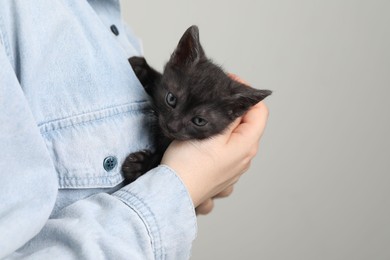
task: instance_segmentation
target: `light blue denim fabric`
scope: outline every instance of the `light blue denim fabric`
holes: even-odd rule
[[[87,1],[79,0],[0,0],[0,247],[0,258],[18,259],[22,258],[43,259],[189,259],[191,245],[196,235],[196,219],[192,202],[185,187],[174,171],[163,165],[152,170],[133,183],[123,187],[120,166],[124,159],[130,152],[153,147],[148,131],[150,122],[148,98],[126,59],[142,52],[139,41],[124,25],[121,19],[119,4],[116,0]],[[119,163],[112,171],[105,171],[102,161],[108,156],[115,156]],[[118,37],[109,29],[114,24],[119,32]]]

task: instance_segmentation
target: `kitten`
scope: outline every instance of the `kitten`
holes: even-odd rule
[[[122,166],[122,171],[126,182],[130,183],[146,172],[159,164],[166,149],[172,140],[205,139],[221,133],[238,117],[242,115],[252,106],[259,102],[272,93],[268,90],[258,90],[245,85],[231,79],[222,69],[207,58],[199,40],[199,34],[197,26],[192,26],[184,33],[170,59],[167,63],[162,74],[151,68],[143,57],[131,57],[129,61],[135,73],[147,93],[151,96],[158,125],[154,131],[156,151],[146,150],[140,151],[130,154],[125,160]]]

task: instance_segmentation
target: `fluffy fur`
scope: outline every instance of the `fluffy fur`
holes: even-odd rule
[[[154,152],[147,150],[137,152],[129,155],[122,166],[122,171],[127,182],[131,182],[147,171],[158,165],[169,143],[173,140],[205,139],[221,133],[238,117],[242,115],[252,106],[272,93],[268,90],[257,90],[233,80],[217,65],[207,58],[199,40],[199,34],[197,26],[192,26],[184,33],[170,59],[167,63],[162,74],[151,68],[143,57],[131,57],[129,61],[134,71],[147,93],[151,96],[158,125],[154,131],[156,148]]]

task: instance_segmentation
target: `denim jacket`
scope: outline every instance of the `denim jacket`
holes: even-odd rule
[[[0,258],[13,259],[27,258],[34,259],[189,259],[191,245],[196,235],[196,219],[192,202],[185,187],[174,171],[163,165],[152,170],[130,185],[124,186],[120,168],[122,162],[129,153],[154,146],[148,133],[151,118],[147,116],[149,108],[148,98],[127,61],[129,57],[141,54],[140,43],[130,30],[126,28],[120,16],[119,0],[0,0],[0,229]]]

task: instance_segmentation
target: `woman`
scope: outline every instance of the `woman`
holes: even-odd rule
[[[211,211],[214,197],[230,195],[233,185],[246,170],[257,150],[259,140],[265,127],[268,112],[264,104],[260,103],[232,125],[229,131],[211,140],[194,143],[173,142],[166,152],[160,166],[150,171],[130,185],[124,186],[119,165],[128,154],[152,145],[147,129],[149,123],[145,113],[148,108],[147,97],[127,61],[129,57],[142,54],[138,40],[122,23],[118,1],[42,0],[38,1],[16,0],[2,0],[0,12],[0,137],[2,181],[0,188],[0,258],[33,257],[40,259],[62,258],[77,259],[184,259],[189,258],[191,245],[196,235],[196,212],[205,214]]]

